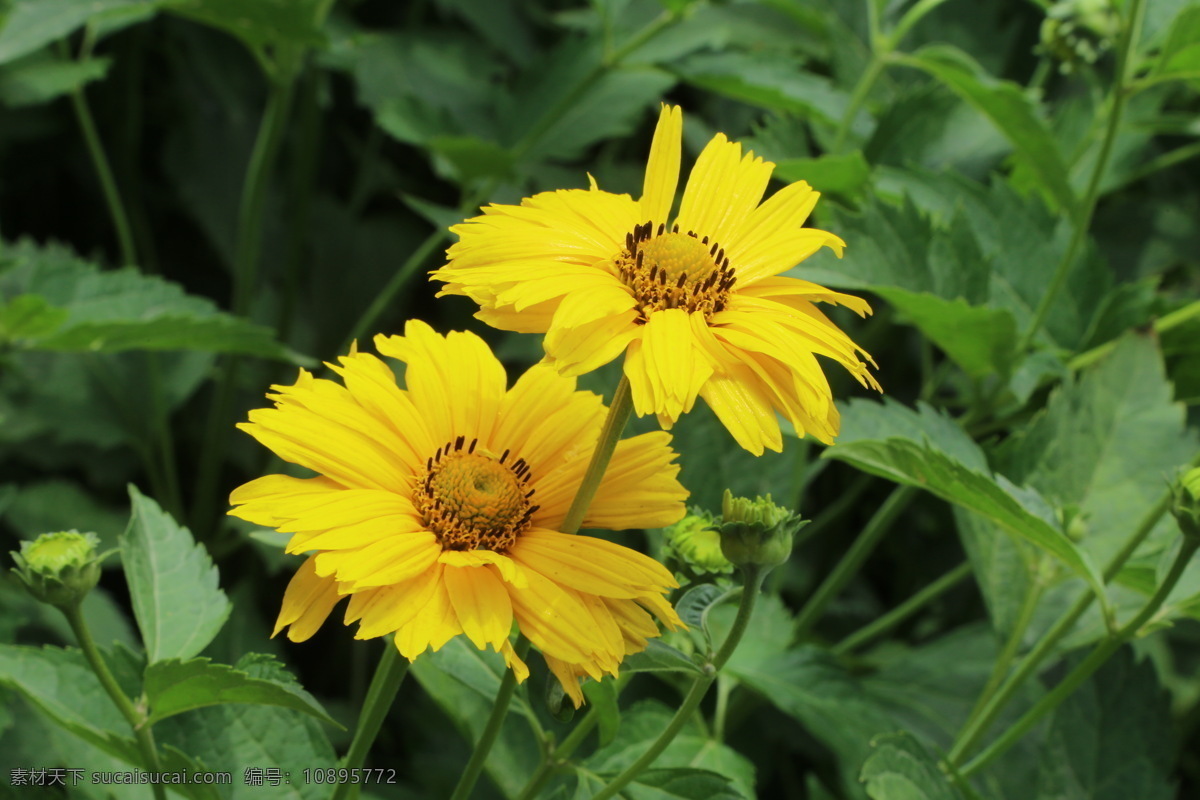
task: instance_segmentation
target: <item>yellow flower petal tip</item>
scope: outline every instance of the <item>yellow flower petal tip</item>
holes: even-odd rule
[[[607,412],[595,394],[575,391],[575,381],[544,365],[534,366],[509,387],[503,367],[483,341],[470,332],[442,335],[414,320],[401,336],[375,337],[377,351],[404,363],[404,390],[399,387],[391,367],[374,354],[353,350],[331,367],[341,382],[301,373],[295,385],[273,387],[273,407],[255,410],[239,427],[284,458],[319,474],[309,479],[269,474],[232,492],[233,515],[292,535],[287,551],[310,553],[289,582],[274,630],[299,643],[311,637],[343,599],[347,599],[346,623],[357,623],[356,639],[393,634],[397,651],[411,660],[461,634],[477,648],[497,651],[521,681],[530,673],[509,642],[514,626],[567,676],[566,694],[580,698],[579,679],[616,670],[624,656],[642,648],[658,631],[651,614],[671,625],[673,612],[663,596],[675,584],[670,572],[645,555],[605,540],[557,533],[584,473]],[[589,528],[659,528],[682,517],[687,493],[677,480],[679,468],[667,434],[651,433],[620,441],[584,522]]]
[[[480,305],[479,319],[502,329],[545,334],[546,360],[564,375],[580,375],[623,355],[638,415],[655,414],[666,428],[703,397],[741,446],[757,454],[783,447],[777,415],[782,414],[798,432],[832,443],[840,424],[820,358],[839,363],[867,388],[880,389],[868,370],[875,362],[818,308],[818,304],[842,305],[863,316],[871,312],[864,300],[783,274],[824,247],[841,257],[846,243],[835,234],[803,226],[820,197],[804,180],[791,183],[763,200],[774,166],[718,132],[698,156],[673,216],[680,173],[683,117],[680,107],[663,104],[653,136],[640,199],[603,191],[589,174],[590,189],[543,192],[516,205],[491,205],[483,214],[453,228],[460,240],[447,250],[447,263],[431,275],[446,284],[443,293],[467,295]]]

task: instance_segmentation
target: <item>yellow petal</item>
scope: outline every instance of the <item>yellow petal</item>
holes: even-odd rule
[[[443,569],[440,564],[404,582],[353,593],[346,615],[346,625],[360,619],[359,627],[355,639],[368,639],[394,632],[409,623],[427,604],[440,583]]]
[[[502,653],[507,667],[515,673],[516,681],[521,684],[528,678],[530,673],[527,664],[516,654],[515,650],[509,641],[505,640],[502,644],[500,652]]]
[[[548,655],[544,655],[545,662],[552,673],[559,681],[565,693],[571,700],[575,708],[579,708],[586,702],[580,687],[580,678],[583,674],[582,670],[567,662]]]
[[[673,524],[683,517],[688,493],[677,479],[680,468],[675,462],[676,454],[670,448],[671,435],[661,431],[639,435],[619,442],[583,521],[583,527],[619,530],[630,528],[657,528]]]
[[[788,185],[776,192],[746,216],[742,223],[722,243],[733,264],[742,264],[749,249],[756,243],[800,228],[811,213],[820,196],[806,181],[799,181]]]
[[[697,350],[688,313],[680,308],[652,312],[644,326],[640,346],[633,345],[625,362],[625,373],[630,380],[635,409],[639,415],[656,414],[673,422],[692,407],[701,387],[712,373],[712,368],[707,361]]]
[[[701,390],[701,395],[740,446],[756,455],[762,455],[764,448],[782,452],[782,437],[774,411],[769,401],[750,387],[757,383],[751,371],[744,367],[733,365],[728,373],[713,375]]]
[[[400,653],[411,661],[427,649],[438,650],[450,639],[462,632],[457,616],[448,594],[445,581],[439,581],[429,599],[409,623],[396,632],[394,643]]]
[[[339,581],[352,584],[356,590],[402,582],[426,570],[436,562],[441,550],[434,535],[429,530],[397,534],[361,548],[319,553],[316,562],[317,573],[324,575],[335,574]]]
[[[291,518],[291,509],[295,503],[319,502],[344,490],[343,486],[325,477],[302,479],[284,475],[267,475],[244,484],[233,491],[230,496],[230,503],[238,507],[228,511],[230,515],[264,526],[273,527]]]
[[[607,316],[579,325],[568,327],[551,326],[543,343],[549,362],[564,375],[575,376],[591,371],[613,360],[642,335],[642,326],[636,324],[637,313],[631,309],[618,314]]]
[[[680,171],[682,131],[682,111],[680,107],[663,104],[656,127],[646,168],[642,197],[639,201],[646,221],[657,223],[667,223],[673,203]]]
[[[593,623],[590,615],[581,603],[552,581],[534,572],[526,570],[529,581],[528,588],[510,592],[514,615],[522,632],[543,653],[569,661],[579,662],[590,659],[594,645]]]
[[[449,598],[464,633],[480,651],[490,644],[498,651],[507,643],[512,624],[512,608],[508,593],[503,582],[492,572],[490,567],[474,568],[447,567],[444,572],[444,579]]]
[[[476,550],[472,551],[443,551],[437,560],[446,566],[461,567],[480,567],[493,566],[504,581],[519,589],[527,586],[528,582],[524,572],[514,560],[507,555],[485,550]]]
[[[325,620],[340,598],[335,580],[331,577],[321,578],[315,573],[315,557],[310,557],[303,562],[289,582],[272,635],[277,635],[284,627],[289,626],[288,638],[293,641],[304,641],[311,637]]]
[[[742,157],[741,144],[730,142],[719,132],[702,151],[689,177],[676,221],[682,230],[688,230],[722,243],[738,228],[758,204],[768,184],[774,164],[754,157],[752,152]]]

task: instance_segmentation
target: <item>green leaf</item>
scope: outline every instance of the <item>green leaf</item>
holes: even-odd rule
[[[498,180],[511,179],[513,172],[513,160],[506,149],[497,144],[470,136],[435,136],[428,139],[427,144],[437,158],[444,160],[449,168],[442,170],[448,176],[462,183],[487,178],[493,178]]]
[[[727,51],[719,53],[703,53],[694,55],[674,65],[674,69],[687,83],[723,96],[759,107],[817,118],[830,125],[837,125],[848,105],[848,96],[828,79],[804,70],[798,59],[793,60],[778,52],[747,53]]]
[[[618,703],[618,689],[616,681],[607,675],[602,681],[585,681],[582,686],[582,690],[592,711],[597,714],[598,723],[599,747],[605,747],[615,739],[620,727],[621,715]]]
[[[438,705],[469,745],[478,741],[490,713],[504,670],[503,660],[496,652],[480,652],[462,636],[456,636],[437,652],[427,653],[413,661],[411,672],[424,690]],[[506,797],[516,797],[541,760],[541,752],[529,734],[527,722],[520,716],[533,716],[533,710],[519,692],[513,700],[500,733],[485,765],[486,771]]]
[[[704,621],[708,611],[718,600],[729,594],[729,589],[709,582],[691,587],[686,591],[675,605],[677,612],[682,620],[692,629],[701,629],[705,627]]]
[[[141,758],[128,723],[121,715],[80,652],[51,647],[39,648],[0,644],[0,685],[16,690],[58,725],[105,752],[130,764],[141,765]]]
[[[203,545],[197,544],[187,529],[180,526],[152,500],[144,496],[132,484],[129,489],[133,514],[128,529],[121,538],[122,556],[134,611],[150,663],[176,658],[186,659],[196,655],[210,642],[230,614],[231,605],[218,584],[218,573]]]
[[[1200,8],[1190,5],[1181,10],[1172,23],[1160,50],[1154,74],[1160,75],[1200,70]]]
[[[1021,87],[1014,83],[997,80],[988,75],[965,53],[950,45],[930,45],[903,59],[903,63],[922,69],[932,75],[988,117],[1007,137],[1017,151],[1038,177],[1042,186],[1055,201],[1058,206],[1072,216],[1079,215],[1078,202],[1069,183],[1067,170],[1054,139],[1045,123],[1036,112],[1034,105]]]
[[[173,0],[165,7],[170,12],[222,30],[239,39],[251,50],[262,51],[266,48],[286,45],[300,47],[318,47],[324,45],[324,37],[317,23],[318,0],[255,0],[251,3],[244,0]]]
[[[939,416],[926,410],[919,414],[891,401],[883,406],[865,401],[856,401],[849,404],[843,417],[843,429],[837,445],[826,450],[822,457],[843,460],[866,472],[906,485],[927,490],[939,498],[987,517],[1008,534],[1023,539],[1048,552],[1089,583],[1099,598],[1104,599],[1103,581],[1091,558],[1052,523],[1054,513],[1036,490],[1019,488],[1003,476],[993,474],[979,462],[985,463],[981,453],[967,464],[925,437],[890,434],[883,439],[859,434],[854,417],[864,411],[876,426],[880,417],[892,418],[898,428],[923,429],[931,418]],[[955,449],[967,449],[959,442]]]
[[[873,752],[863,765],[861,779],[866,786],[867,794],[874,800],[958,800],[962,797],[950,784],[933,757],[925,747],[908,733],[896,733],[877,737],[871,744]]]
[[[973,306],[962,299],[947,300],[927,292],[916,293],[900,289],[884,288],[875,290],[916,325],[926,337],[941,349],[970,376],[980,379],[994,374],[1006,378],[1016,359],[1017,327],[1012,313],[1007,310]]]
[[[133,11],[152,9],[159,5],[159,0],[14,0],[6,16],[0,18],[0,64],[6,63],[63,38],[88,22],[102,22],[107,18],[123,16]]]
[[[176,757],[186,753],[189,761],[203,765],[205,770],[229,771],[234,779],[225,796],[235,800],[328,800],[330,786],[304,780],[304,771],[334,768],[337,763],[333,749],[322,727],[306,713],[278,706],[235,704],[204,707],[163,720],[155,725],[155,738],[168,753],[174,748]],[[294,683],[294,678],[272,659],[250,654],[234,666],[252,678],[284,685]],[[278,768],[288,779],[276,786],[267,783],[247,784],[245,777],[248,768]]]
[[[151,350],[195,350],[253,355],[309,365],[312,361],[292,352],[275,340],[272,330],[218,311],[210,300],[185,294],[180,286],[129,269],[105,271],[57,246],[39,247],[28,242],[21,242],[0,252],[0,297],[29,294],[41,297],[48,306],[67,312],[59,328],[45,332],[26,346],[59,351],[116,352],[130,349]]]
[[[658,639],[650,639],[645,650],[626,657],[621,666],[621,671],[636,672],[680,672],[694,674],[701,674],[702,670],[688,655]]]
[[[63,309],[58,309],[49,305],[44,298],[37,295],[23,294],[12,298],[8,303],[0,307],[0,341],[15,343],[20,345],[22,339],[36,339],[47,335],[58,329],[70,314]]]
[[[146,670],[143,689],[149,706],[148,721],[152,724],[171,716],[205,706],[234,703],[281,706],[303,712],[331,725],[339,726],[311,696],[293,683],[284,683],[252,677],[245,672],[227,665],[214,663],[206,657],[188,660],[170,659],[150,664]],[[249,653],[246,658],[274,661],[272,657]]]
[[[1168,800],[1177,796],[1172,775],[1176,748],[1168,721],[1171,717],[1169,696],[1157,682],[1155,668],[1147,658],[1135,663],[1131,648],[1123,648],[1055,710],[1042,750],[1036,796],[1086,800]]]
[[[92,81],[102,79],[107,73],[110,63],[108,58],[92,58],[80,61],[71,61],[57,58],[44,50],[27,56],[0,68],[0,103],[13,107],[19,107],[40,104],[76,90]]]
[[[700,727],[693,722],[688,724],[653,763],[653,768],[639,775],[624,793],[631,798],[662,796],[648,791],[653,788],[667,793],[666,797],[701,797],[692,793],[702,787],[722,798],[754,798],[754,768],[750,762],[727,746],[708,738]],[[674,710],[656,701],[641,701],[626,709],[622,720],[621,735],[610,744],[599,749],[581,764],[589,772],[604,777],[615,776],[641,756],[674,715]]]
[[[852,197],[860,195],[870,178],[870,167],[860,151],[855,151],[844,155],[825,155],[818,158],[797,158],[782,160],[777,163],[773,176],[788,183],[802,180],[806,181],[819,192],[840,194]]]

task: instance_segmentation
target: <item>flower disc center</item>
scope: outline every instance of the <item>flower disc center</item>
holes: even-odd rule
[[[499,459],[475,450],[476,442],[471,443],[469,450],[463,450],[463,437],[459,437],[428,460],[426,472],[414,490],[413,501],[428,526],[446,550],[488,549],[501,552],[507,549],[528,526],[531,515],[539,508],[530,504],[529,466],[521,459],[506,464],[508,450]]]
[[[707,317],[723,309],[736,278],[725,251],[718,243],[691,231],[681,232],[677,224],[669,233],[662,224],[654,231],[651,222],[634,227],[626,237],[626,248],[613,260],[621,278],[637,300],[643,323],[652,311],[676,308],[702,313]]]

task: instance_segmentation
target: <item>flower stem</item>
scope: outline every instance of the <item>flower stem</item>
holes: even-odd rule
[[[627,376],[622,374],[590,462],[583,479],[561,527],[563,533],[572,534],[577,533],[582,524],[588,508],[598,489],[613,453],[633,410],[630,386]]]
[[[147,772],[160,772],[156,747],[150,725],[145,724],[145,715],[138,710],[120,687],[98,649],[88,627],[78,603],[61,609],[77,639],[80,649],[105,690],[133,730],[143,761],[143,766]],[[155,800],[165,800],[166,794],[162,784],[152,782],[151,787]]]
[[[593,796],[591,800],[607,800],[615,796],[645,769],[650,766],[675,738],[692,716],[711,685],[742,639],[751,617],[766,574],[762,568],[755,566],[744,566],[743,571],[745,576],[744,586],[735,620],[723,644],[708,664],[704,665],[703,674],[697,677],[672,719],[646,751],[633,763],[612,780],[599,792]]]
[[[1152,328],[1156,334],[1160,335],[1196,318],[1200,318],[1200,300],[1196,300],[1153,321]],[[1074,357],[1066,364],[1071,371],[1078,371],[1102,359],[1115,349],[1119,339],[1113,339],[1092,348]]]
[[[385,639],[383,654],[369,688],[360,713],[356,729],[349,749],[343,760],[343,767],[351,771],[361,768],[406,675],[410,665],[409,660],[401,658],[393,642]],[[351,783],[339,783],[330,800],[347,800],[358,796],[360,785]]]
[[[851,547],[801,610],[796,618],[795,629],[797,639],[806,637],[829,603],[843,590],[890,528],[891,524],[917,493],[916,488],[898,485],[871,518]]]
[[[971,563],[964,563],[939,578],[890,611],[846,637],[832,648],[832,652],[839,655],[846,654],[898,625],[913,614],[972,574]]]
[[[1133,68],[1132,51],[1141,28],[1144,0],[1131,0],[1130,16],[1123,30],[1117,57],[1117,83],[1113,90],[1111,107],[1103,140],[1084,196],[1080,213],[1067,249],[1037,307],[1032,320],[1019,341],[1017,352],[1022,353],[1028,350],[1048,317],[1050,309],[1062,288],[1087,234],[1099,197],[1100,188],[1120,125]]]
[[[1011,747],[1044,716],[1058,706],[1146,624],[1165,602],[1200,545],[1200,539],[1186,537],[1167,575],[1154,594],[1136,617],[1115,633],[1110,635],[1101,643],[1057,685],[988,747],[960,770],[962,777],[968,777],[984,767]]]
[[[534,800],[552,776],[556,768],[564,763],[574,752],[598,723],[598,716],[593,707],[554,750],[546,755],[518,797],[518,800]]]
[[[483,731],[450,799],[451,800],[466,800],[470,795],[482,771],[491,748],[502,728],[510,702],[515,691],[517,683],[515,670],[508,669],[504,674],[490,715]],[[529,647],[529,641],[524,636],[520,636],[515,646],[517,656],[524,659]]]

